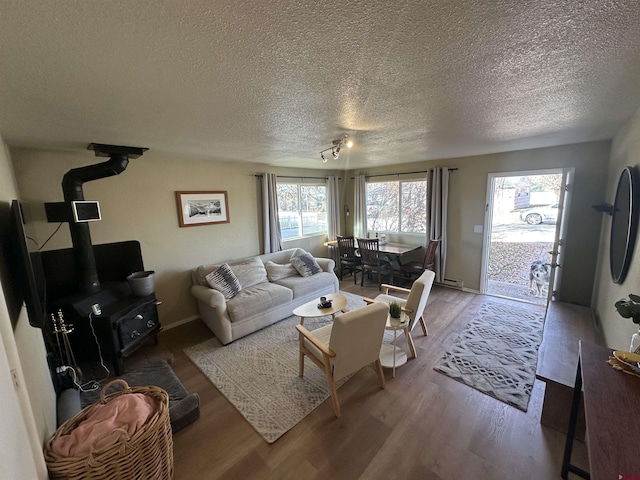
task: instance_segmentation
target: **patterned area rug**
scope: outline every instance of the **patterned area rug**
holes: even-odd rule
[[[184,350],[187,355],[267,442],[272,443],[294,426],[330,396],[326,375],[306,357],[304,378],[298,377],[299,347],[298,332],[294,326],[299,323],[299,317],[292,316],[266,328],[224,346],[215,338]],[[305,318],[305,325],[310,331],[332,322],[330,316],[315,318]],[[341,292],[347,299],[347,309],[352,310],[366,305],[361,296]],[[392,332],[385,332],[385,338],[388,342],[394,338]],[[338,382],[338,387],[345,382],[346,378]]]
[[[533,312],[524,308],[496,303],[487,303],[482,305],[476,315],[459,336],[454,344],[434,368],[438,371],[473,388],[526,412],[535,378],[538,348],[542,340],[544,313]]]

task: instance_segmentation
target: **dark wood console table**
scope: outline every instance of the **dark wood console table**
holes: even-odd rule
[[[612,349],[581,341],[567,437],[561,474],[562,478],[567,479],[568,473],[572,472],[584,478],[599,480],[618,478],[640,478],[640,456],[638,452],[637,442],[640,437],[640,421],[636,418],[640,404],[640,378],[613,369],[606,361],[612,353]],[[570,464],[581,389],[583,394],[590,473]]]

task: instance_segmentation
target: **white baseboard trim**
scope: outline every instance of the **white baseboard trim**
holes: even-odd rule
[[[199,315],[193,315],[195,316],[188,317],[184,319],[172,323],[168,325],[163,325],[162,327],[164,331],[169,330],[176,327],[181,326],[188,323],[198,319],[200,318]]]
[[[478,295],[482,293],[478,290],[468,288],[464,287],[463,289],[462,287],[462,291],[470,293],[478,294]]]

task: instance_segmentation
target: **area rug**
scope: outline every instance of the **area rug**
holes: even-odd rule
[[[473,388],[526,412],[535,378],[538,349],[542,340],[544,313],[533,312],[524,308],[497,303],[485,303],[460,335],[452,346],[434,368],[438,371]]]
[[[325,374],[306,357],[304,377],[299,378],[299,337],[295,325],[299,323],[299,317],[292,316],[266,328],[224,346],[215,338],[185,349],[185,353],[263,438],[267,443],[273,443],[329,397],[330,393]],[[306,318],[304,324],[310,331],[332,322],[331,316]],[[347,309],[352,310],[366,306],[362,296],[341,292],[347,299]],[[385,340],[393,340],[392,332],[386,332]],[[342,385],[348,378],[338,381],[338,386]]]

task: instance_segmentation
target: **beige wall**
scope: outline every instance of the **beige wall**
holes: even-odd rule
[[[450,174],[448,233],[446,278],[462,280],[465,287],[477,291],[480,287],[483,241],[483,234],[473,232],[473,225],[484,225],[487,182],[488,173],[512,172],[571,167],[575,167],[575,182],[569,219],[564,275],[560,296],[561,300],[589,306],[591,299],[602,216],[590,207],[603,201],[610,146],[610,141],[602,141],[545,148],[409,164],[350,172],[356,174],[371,175],[417,171],[439,166],[459,169]],[[347,195],[353,212],[353,194],[351,181]]]
[[[19,308],[13,321],[4,295],[17,287],[4,273],[0,285],[0,424],[2,428],[0,435],[0,478],[15,479],[48,478],[42,452],[43,442],[55,431],[55,396],[49,375],[46,361],[44,344],[40,330],[30,326],[24,307]],[[3,246],[7,240],[11,201],[18,196],[12,165],[5,145],[0,137],[0,229]],[[19,387],[15,389],[10,372],[14,372],[18,380]],[[2,254],[0,257],[0,268],[5,272],[7,267]]]
[[[159,308],[160,319],[165,327],[177,322],[194,318],[197,314],[196,302],[190,293],[191,282],[189,269],[204,263],[212,263],[261,253],[262,243],[260,203],[261,194],[260,181],[255,175],[266,171],[286,175],[324,176],[328,173],[310,170],[282,169],[276,170],[254,165],[157,157],[150,151],[141,157],[131,160],[126,170],[120,175],[84,183],[85,199],[99,201],[103,219],[90,225],[93,244],[130,240],[138,240],[141,244],[145,268],[156,272],[156,293],[162,304]],[[91,151],[50,151],[26,149],[15,149],[11,151],[22,200],[34,203],[62,201],[61,181],[64,175],[69,169],[101,162],[106,159],[95,157]],[[195,191],[199,190],[228,191],[230,223],[179,228],[175,196],[175,191]],[[326,255],[326,235],[286,243],[284,247],[299,246],[310,251],[315,255]],[[46,250],[71,247],[68,227],[64,226],[47,245]],[[41,244],[57,226],[44,222],[38,223],[38,240]]]
[[[612,348],[627,350],[630,345],[631,335],[638,330],[630,319],[624,319],[618,315],[613,304],[618,300],[627,297],[629,293],[640,294],[640,255],[638,251],[638,241],[635,247],[629,271],[623,284],[618,286],[612,282],[609,264],[609,237],[611,225],[611,216],[603,215],[604,219],[599,253],[598,272],[596,287],[596,306],[598,317],[601,323],[606,344]],[[609,164],[609,175],[607,183],[607,191],[605,199],[611,205],[614,201],[616,188],[620,173],[625,166],[635,166],[637,174],[640,167],[640,109],[623,130],[618,133],[613,142],[611,157]]]

